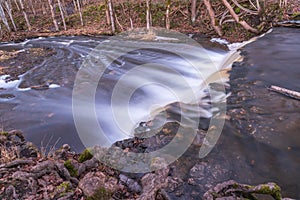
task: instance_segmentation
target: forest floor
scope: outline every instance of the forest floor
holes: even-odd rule
[[[84,26],[81,25],[79,15],[74,9],[71,3],[66,9],[70,11],[66,18],[67,30],[63,30],[62,24],[58,11],[56,18],[59,25],[60,31],[55,31],[52,21],[50,16],[44,14],[38,10],[35,16],[29,13],[30,21],[33,21],[31,31],[28,31],[22,15],[16,16],[18,31],[9,33],[3,32],[0,36],[0,42],[9,41],[22,41],[29,38],[55,36],[85,35],[89,36],[106,35],[112,35],[110,26],[106,22],[105,4],[98,2],[83,6],[83,16]],[[170,15],[171,23],[171,29],[182,33],[203,34],[213,37],[220,37],[216,33],[211,25],[207,10],[203,3],[199,4],[196,21],[192,24],[190,18],[190,2],[179,2],[172,3]],[[248,22],[251,26],[259,27],[260,31],[259,34],[263,33],[279,21],[291,20],[298,17],[300,12],[300,4],[298,0],[291,0],[285,8],[280,8],[277,3],[269,4],[265,9],[264,14],[260,15],[252,15],[240,13],[242,19]],[[131,29],[130,18],[134,28],[146,27],[145,6],[143,3],[115,3],[116,25],[117,30],[116,34]],[[221,24],[223,34],[222,38],[226,39],[231,42],[238,42],[246,40],[258,34],[246,31],[243,27],[229,19],[228,22]],[[153,27],[165,27],[165,13],[166,7],[164,3],[156,3],[152,5],[152,22]],[[212,2],[217,17],[219,17],[227,10],[221,2]],[[236,13],[242,12],[235,8]]]

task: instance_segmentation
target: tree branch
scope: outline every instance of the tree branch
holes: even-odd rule
[[[227,8],[232,16],[236,22],[243,26],[245,29],[254,33],[258,33],[259,31],[256,29],[252,27],[246,22],[242,20],[240,20],[238,16],[235,12],[231,6],[228,2],[227,0],[222,0],[223,3]]]
[[[215,30],[219,36],[222,36],[222,32],[220,27],[217,24],[216,26],[216,21],[215,14],[211,5],[209,1],[210,0],[204,0],[204,3],[209,13],[210,18],[211,22],[212,25]]]

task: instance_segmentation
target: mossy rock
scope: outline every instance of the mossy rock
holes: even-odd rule
[[[81,163],[86,162],[84,161],[89,160],[94,157],[93,156],[91,153],[91,149],[88,149],[88,148],[84,150],[80,155],[78,159],[78,162]]]
[[[59,185],[58,185],[56,189],[57,189],[58,192],[60,197],[66,196],[65,195],[65,194],[72,191],[72,187],[70,182],[66,181],[64,182],[63,182]]]
[[[8,136],[8,132],[0,132],[0,136],[6,136],[7,137]]]
[[[78,172],[75,167],[72,163],[73,162],[69,159],[66,161],[65,161],[64,165],[67,169],[72,177],[77,177],[78,176]]]
[[[96,193],[92,196],[87,197],[87,200],[107,200],[111,199],[112,193],[113,192],[109,191],[102,187],[101,187],[95,192]]]

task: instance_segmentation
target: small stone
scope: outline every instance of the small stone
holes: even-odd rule
[[[189,178],[188,180],[188,184],[192,185],[196,185],[196,183],[194,179],[193,178]]]
[[[120,174],[119,177],[120,181],[126,185],[130,191],[131,191],[138,194],[142,192],[142,188],[137,182],[132,179],[131,179],[126,176],[122,174]]]

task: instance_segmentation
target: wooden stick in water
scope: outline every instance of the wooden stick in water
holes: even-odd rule
[[[299,100],[300,100],[300,92],[295,91],[284,88],[277,86],[272,85],[272,87],[271,85],[268,89],[272,91],[276,92],[289,97],[292,98]]]

